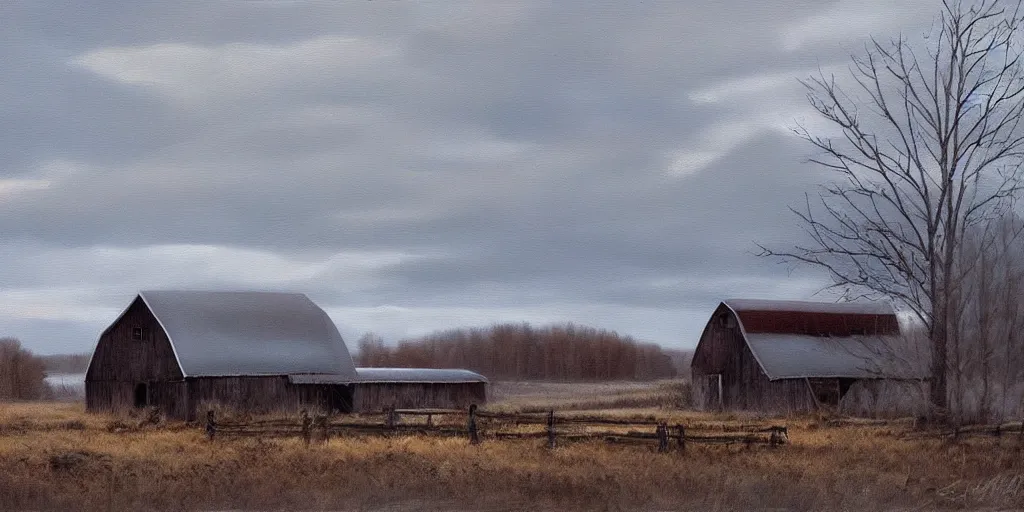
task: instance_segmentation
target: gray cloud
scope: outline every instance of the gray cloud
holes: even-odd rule
[[[0,255],[0,333],[20,336],[40,352],[86,348],[139,287],[253,287],[306,291],[330,310],[346,336],[373,329],[393,338],[440,328],[505,320],[573,320],[601,325],[670,345],[691,345],[713,303],[727,296],[806,297],[824,283],[818,274],[795,275],[752,256],[753,241],[784,242],[800,235],[786,209],[822,178],[819,171],[799,163],[808,149],[785,132],[788,124],[808,112],[796,80],[817,68],[846,65],[845,54],[865,35],[927,24],[935,2],[920,0],[893,10],[874,0],[769,4],[729,2],[705,6],[644,2],[535,2],[513,3],[252,2],[106,4],[79,12],[54,4],[17,4],[3,13],[11,34],[0,47],[0,115]]]

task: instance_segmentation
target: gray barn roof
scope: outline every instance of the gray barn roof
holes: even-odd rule
[[[914,379],[924,376],[912,370],[897,354],[898,340],[892,337],[870,336],[821,337],[805,335],[769,333],[747,333],[746,338],[750,349],[770,380],[807,377],[872,378],[891,378]]]
[[[416,383],[455,383],[488,382],[484,376],[468,370],[460,369],[431,369],[409,368],[356,368],[360,382],[393,382]]]
[[[357,378],[353,379],[337,375],[315,374],[297,374],[288,376],[290,382],[294,384],[340,384],[363,383],[482,383],[488,382],[484,376],[468,370],[458,369],[387,368],[356,368]]]
[[[142,291],[139,295],[166,332],[183,373],[186,377],[209,376],[280,375],[299,373],[332,374],[351,381],[356,379],[354,364],[341,336],[333,322],[324,311],[303,294],[268,292],[176,291]]]

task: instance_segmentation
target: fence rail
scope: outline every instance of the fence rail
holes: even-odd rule
[[[688,444],[720,444],[767,445],[772,448],[788,443],[788,430],[785,426],[769,425],[723,425],[717,424],[669,425],[666,421],[654,419],[631,419],[591,416],[558,416],[553,409],[544,414],[479,411],[475,405],[466,410],[446,409],[390,409],[379,413],[341,416],[311,416],[304,411],[298,418],[281,418],[246,421],[216,419],[213,411],[208,411],[205,431],[210,440],[226,437],[301,437],[307,443],[354,435],[375,435],[384,436],[421,435],[463,437],[475,445],[483,439],[545,439],[548,448],[555,448],[559,442],[601,440],[611,443],[655,444],[659,452],[670,452],[672,443],[682,453]]]
[[[908,432],[901,437],[906,440],[925,439],[945,439],[956,440],[971,437],[994,437],[999,438],[1004,437],[1015,439],[1024,444],[1024,422],[1011,422],[993,425],[975,425],[955,427],[950,429],[916,432]]]

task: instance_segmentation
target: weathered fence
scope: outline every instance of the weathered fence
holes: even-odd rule
[[[904,434],[900,437],[907,440],[926,439],[945,439],[953,441],[973,437],[983,437],[1008,438],[1024,445],[1024,422],[1012,422],[992,425],[955,426],[947,429],[923,431],[912,431]]]
[[[678,451],[685,452],[687,444],[742,444],[748,447],[763,444],[773,448],[788,443],[788,429],[784,426],[769,425],[679,424],[670,425],[664,420],[644,420],[589,416],[558,416],[553,409],[544,414],[515,414],[479,411],[474,404],[468,411],[440,409],[390,409],[379,413],[341,416],[311,416],[304,411],[298,418],[282,418],[245,421],[217,419],[212,411],[208,412],[205,430],[210,441],[220,437],[301,437],[307,444],[339,437],[366,435],[392,436],[403,435],[418,435],[464,437],[472,444],[478,444],[483,439],[545,439],[547,448],[555,448],[561,442],[600,440],[612,443],[654,444],[659,452],[668,452],[674,442]]]

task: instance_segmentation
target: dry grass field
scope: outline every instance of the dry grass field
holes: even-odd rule
[[[951,509],[998,510],[1024,508],[1024,454],[1017,438],[973,439],[952,444],[935,440],[907,441],[894,437],[905,427],[853,426],[827,427],[816,418],[769,419],[790,426],[790,444],[781,448],[693,446],[684,453],[659,454],[647,447],[608,445],[599,441],[561,445],[553,451],[545,449],[541,440],[491,441],[472,447],[465,439],[412,438],[344,438],[306,447],[300,440],[219,439],[209,443],[199,428],[176,424],[129,428],[138,420],[84,414],[81,404],[0,404],[0,510],[733,510],[922,510]],[[515,409],[573,405],[584,413],[587,404],[615,408],[602,414],[656,415],[677,423],[751,421],[749,417],[703,415],[666,408],[649,395],[674,392],[671,383],[647,385],[495,385],[495,408]],[[624,396],[640,397],[632,405]]]

